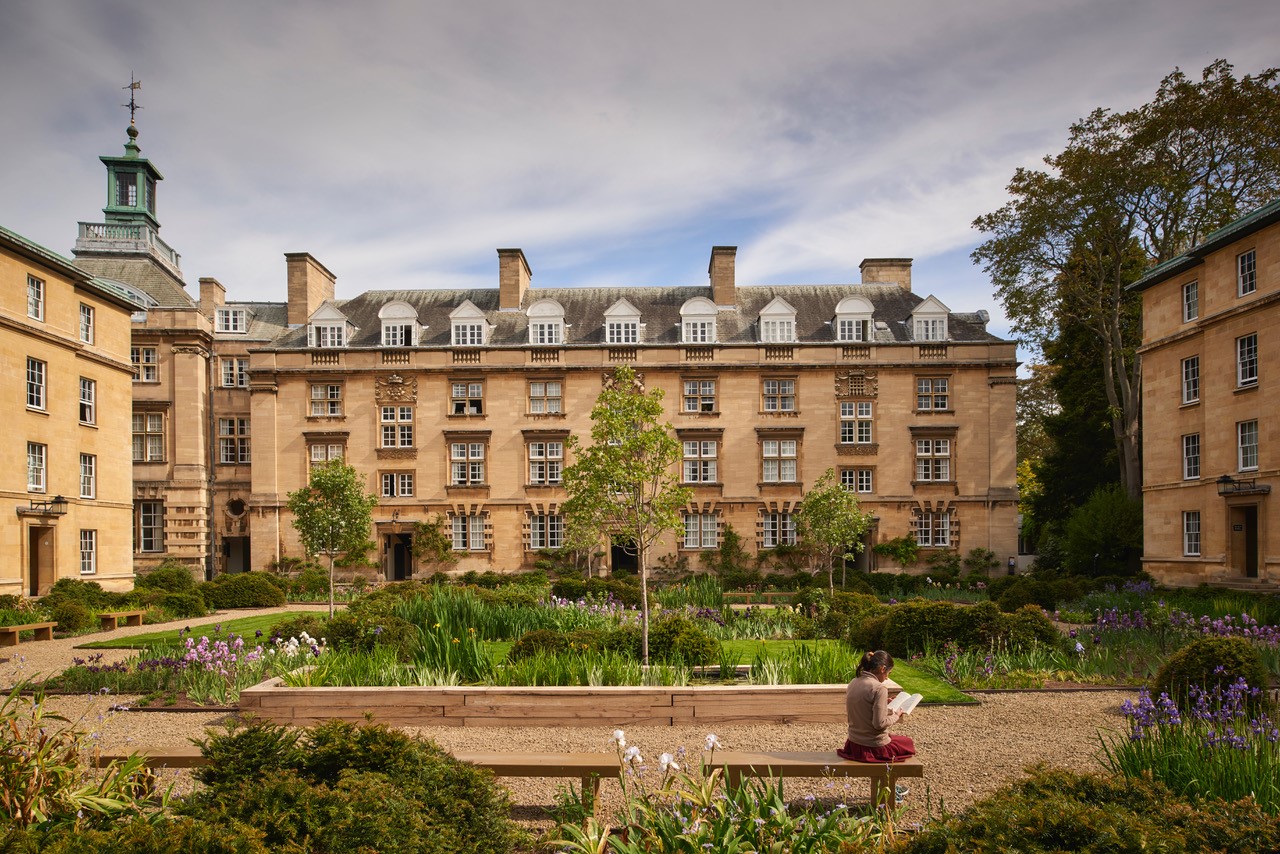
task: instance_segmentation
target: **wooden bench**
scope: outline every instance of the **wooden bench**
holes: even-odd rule
[[[704,767],[723,768],[728,782],[737,787],[744,777],[850,777],[869,778],[871,785],[872,804],[885,804],[890,810],[896,807],[895,783],[902,778],[923,778],[924,766],[917,757],[894,763],[869,763],[846,761],[833,752],[751,752],[718,751],[703,756]]]
[[[101,631],[111,631],[118,627],[119,621],[123,620],[125,626],[141,626],[145,610],[124,610],[123,611],[105,612],[100,613]]]
[[[619,760],[615,754],[597,753],[470,752],[463,751],[452,754],[457,760],[492,771],[496,777],[535,777],[578,778],[581,783],[580,796],[585,807],[590,808],[597,800],[600,779],[619,776]],[[208,759],[195,744],[165,747],[135,747],[131,749],[96,752],[91,759],[94,767],[104,767],[136,755],[143,758],[148,766],[155,768],[193,768],[208,765]]]
[[[19,632],[30,630],[34,632],[34,640],[53,640],[53,628],[58,624],[54,622],[40,622],[27,624],[0,627],[0,647],[17,646],[20,642]]]

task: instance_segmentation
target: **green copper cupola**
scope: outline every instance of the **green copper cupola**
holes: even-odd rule
[[[114,224],[145,222],[158,231],[160,226],[156,214],[156,185],[164,177],[147,159],[140,156],[140,149],[137,143],[138,130],[132,123],[126,131],[128,138],[123,156],[103,156],[99,158],[107,168],[107,205],[103,209],[107,223]]]

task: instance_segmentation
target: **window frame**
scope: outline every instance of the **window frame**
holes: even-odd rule
[[[530,379],[527,384],[527,393],[528,413],[532,415],[560,415],[564,413],[563,401],[564,397],[564,379]],[[552,384],[556,387],[557,394],[550,394]],[[535,387],[541,387],[541,393],[536,392]]]
[[[26,360],[26,409],[43,412],[48,412],[48,367],[47,362],[28,356]]]
[[[486,344],[486,323],[481,319],[469,318],[465,320],[454,320],[451,324],[451,342],[452,346],[469,347],[480,347]]]
[[[954,540],[954,510],[932,511],[916,509],[912,517],[912,530],[918,544],[923,548],[950,548]]]
[[[529,551],[537,551],[563,548],[565,527],[563,515],[559,513],[531,513],[529,521]]]
[[[48,491],[48,444],[27,441],[27,465],[28,471],[27,492],[45,493]]]
[[[310,325],[309,344],[314,349],[339,349],[347,347],[346,322],[315,322]]]
[[[97,529],[80,529],[78,537],[79,549],[79,574],[83,576],[88,575],[95,575],[97,570],[96,562],[97,554]]]
[[[921,342],[937,342],[946,341],[948,336],[947,321],[946,317],[915,317],[913,324],[913,340]]]
[[[80,453],[79,458],[79,497],[83,499],[96,499],[96,455]]]
[[[380,498],[410,498],[414,496],[415,488],[415,473],[411,471],[385,471],[380,473],[379,481],[380,485]]]
[[[1202,541],[1201,514],[1198,510],[1182,512],[1182,523],[1183,556],[1190,557],[1197,557],[1202,555]]]
[[[787,344],[796,343],[795,318],[785,316],[781,317],[760,317],[760,335],[761,343],[772,344]]]
[[[135,553],[164,553],[164,501],[147,499],[135,501],[134,535]],[[147,547],[149,539],[152,547]]]
[[[96,312],[94,307],[84,303],[80,303],[79,312],[79,336],[81,342],[91,345],[95,343],[96,333]]]
[[[760,440],[761,470],[761,482],[765,484],[795,484],[799,482],[799,455],[801,443],[798,438],[766,438]],[[785,476],[789,473],[790,477]]]
[[[46,316],[46,285],[45,281],[31,274],[27,274],[27,317],[38,322],[45,322]]]
[[[221,388],[247,388],[249,384],[248,378],[249,358],[234,357],[222,357],[221,362]]]
[[[605,322],[606,343],[612,345],[637,345],[639,341],[639,335],[640,321],[633,318],[626,318],[622,319],[610,319]]]
[[[344,383],[318,382],[313,382],[308,383],[310,395],[309,397],[308,418],[342,418],[344,410]],[[316,395],[319,388],[324,390],[322,394]]]
[[[251,464],[250,425],[252,421],[249,417],[219,417],[217,426],[218,432],[219,465],[240,465]]]
[[[916,412],[951,412],[951,396],[949,390],[949,377],[932,376],[928,377],[917,377],[916,378]]]
[[[954,442],[952,436],[915,437],[915,483],[954,483],[953,456]]]
[[[565,442],[560,439],[537,439],[526,442],[527,482],[529,486],[558,486],[562,484],[565,453]]]
[[[562,319],[540,319],[529,321],[529,343],[534,346],[560,346],[564,344],[564,324]]]
[[[719,514],[715,512],[687,512],[682,513],[683,530],[680,536],[680,550],[701,551],[717,549],[720,545],[720,531]]]
[[[1200,363],[1199,353],[1181,360],[1181,404],[1186,405],[1199,403],[1201,390]]]
[[[483,379],[450,379],[449,383],[450,387],[449,417],[484,417],[486,413],[485,398],[485,383]]]
[[[839,471],[839,477],[841,486],[850,492],[857,494],[874,494],[874,468],[843,467]]]
[[[166,462],[166,429],[164,412],[134,411],[131,417],[132,459],[133,463],[147,463]],[[158,429],[151,429],[158,423]],[[157,452],[153,456],[153,448]]]
[[[247,308],[220,306],[215,309],[215,333],[224,334],[236,334],[240,335],[247,334],[249,322]]]
[[[130,347],[130,356],[134,374],[133,382],[150,383],[156,383],[160,382],[159,365],[159,350],[158,346],[136,345]]]
[[[345,460],[346,456],[345,450],[346,446],[345,441],[321,441],[309,441],[306,446],[308,470],[318,465],[323,465],[336,460]]]
[[[483,513],[451,513],[450,518],[451,550],[457,552],[472,553],[488,551],[485,542],[485,522]],[[465,545],[458,546],[460,535]]]
[[[1256,291],[1256,249],[1250,249],[1237,255],[1237,297],[1248,296]]]
[[[714,414],[718,412],[717,405],[718,399],[717,378],[686,377],[682,379],[682,414]]]
[[[761,381],[761,413],[792,413],[797,412],[797,380],[793,378],[763,377]]]
[[[488,441],[451,440],[446,442],[448,453],[449,475],[448,486],[453,487],[461,487],[465,488],[487,486],[487,467]]]
[[[793,513],[781,511],[765,511],[762,515],[761,540],[761,549],[773,549],[784,546],[794,546],[797,542],[796,526]]]
[[[872,401],[840,401],[838,405],[839,415],[839,442],[843,445],[867,445],[874,444],[874,409]]]
[[[1183,323],[1193,322],[1199,318],[1198,281],[1193,281],[1183,284],[1182,291],[1182,313]]]
[[[96,417],[96,380],[84,377],[79,377],[79,394],[78,411],[80,424],[92,426],[97,424]]]
[[[1201,444],[1199,432],[1182,435],[1182,479],[1186,481],[1200,479],[1201,467]]]
[[[402,449],[415,447],[415,408],[409,405],[383,404],[378,406],[379,418],[379,448],[388,449],[395,448]]]
[[[719,443],[717,439],[692,439],[681,439],[681,483],[700,485],[716,484],[720,482],[718,477]]]
[[[1255,419],[1237,422],[1237,456],[1238,470],[1242,472],[1259,470],[1259,434],[1258,429],[1259,421]]]
[[[1258,383],[1259,366],[1258,353],[1258,334],[1254,332],[1236,338],[1236,360],[1237,388],[1255,387]]]

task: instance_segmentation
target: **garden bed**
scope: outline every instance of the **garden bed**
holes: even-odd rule
[[[393,726],[492,727],[521,726],[570,727],[670,726],[707,726],[733,724],[846,723],[845,685],[680,686],[530,687],[451,686],[447,687],[286,687],[278,677],[240,691],[240,711],[277,723],[300,726],[336,719],[354,722],[369,720]]]

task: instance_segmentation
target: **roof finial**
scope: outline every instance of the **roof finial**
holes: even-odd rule
[[[138,152],[136,140],[138,133],[135,123],[136,111],[143,108],[136,104],[134,93],[141,88],[141,81],[133,78],[133,73],[131,70],[131,83],[121,88],[130,91],[130,101],[122,106],[127,107],[130,111],[130,124],[126,131],[129,139],[125,146],[128,153],[136,157]]]

